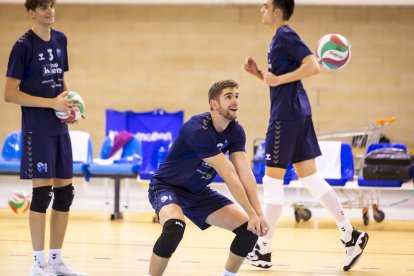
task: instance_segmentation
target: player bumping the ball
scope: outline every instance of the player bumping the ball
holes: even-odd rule
[[[74,271],[62,261],[62,248],[69,217],[69,210],[74,198],[74,188],[72,184],[73,170],[73,163],[71,143],[67,124],[61,122],[55,114],[55,110],[71,113],[77,107],[75,100],[66,98],[69,88],[64,76],[64,72],[68,71],[67,39],[64,33],[52,28],[55,15],[55,0],[26,0],[25,5],[29,15],[33,22],[33,27],[20,37],[12,48],[8,64],[4,94],[4,101],[20,105],[22,114],[22,153],[20,173],[20,179],[31,179],[33,189],[29,217],[29,221],[34,260],[31,270],[30,275],[85,275]],[[46,260],[44,248],[45,237],[46,212],[53,197],[50,219],[50,247],[48,260]]]
[[[312,120],[311,106],[301,80],[319,73],[320,67],[316,58],[294,30],[288,25],[288,21],[293,13],[295,4],[293,0],[267,0],[260,9],[262,17],[262,23],[270,27],[274,35],[268,50],[268,67],[266,71],[261,71],[255,61],[250,56],[245,60],[244,69],[252,75],[263,81],[270,87],[271,113],[265,141],[266,170],[263,179],[264,201],[264,213],[269,226],[269,232],[264,236],[259,238],[254,250],[248,255],[247,260],[253,265],[264,268],[272,267],[271,256],[271,244],[278,221],[281,215],[284,201],[283,179],[287,166],[292,163],[304,188],[328,211],[337,224],[345,250],[343,270],[347,271],[357,263],[368,241],[368,234],[354,229],[346,215],[332,187],[318,174],[315,163],[315,158],[321,155]]]
[[[210,112],[199,114],[194,116],[182,126],[165,159],[156,172],[149,185],[149,201],[157,214],[162,227],[162,233],[154,245],[148,273],[153,276],[158,276],[163,274],[172,255],[177,248],[185,232],[186,224],[185,216],[203,231],[212,225],[231,231],[235,234],[222,275],[227,276],[235,275],[247,255],[253,248],[259,235],[267,233],[267,224],[263,216],[257,193],[257,186],[245,150],[246,137],[243,127],[236,121],[239,104],[239,97],[238,84],[232,80],[223,80],[213,84],[209,90],[208,97]],[[230,192],[243,210],[228,198],[208,187],[218,173],[223,178]],[[224,154],[229,153],[229,160]]]

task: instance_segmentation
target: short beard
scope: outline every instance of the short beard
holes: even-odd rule
[[[220,106],[218,110],[219,114],[223,116],[225,118],[231,121],[236,119],[237,117],[237,115],[232,115],[229,110],[226,111]]]

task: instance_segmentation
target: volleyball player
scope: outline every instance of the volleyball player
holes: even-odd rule
[[[69,210],[74,197],[74,188],[72,184],[73,166],[71,143],[67,125],[61,122],[55,115],[54,109],[69,112],[77,107],[72,100],[65,99],[69,89],[64,77],[64,72],[68,71],[67,38],[63,33],[52,28],[55,15],[55,0],[26,0],[25,6],[33,22],[33,27],[17,40],[11,51],[7,70],[4,97],[5,101],[20,105],[22,113],[22,153],[20,173],[20,179],[31,179],[33,188],[30,208],[29,221],[34,260],[30,275],[82,275],[69,268],[62,260],[62,248],[69,217]],[[53,199],[50,223],[50,248],[47,262],[44,249],[45,237],[46,210]]]
[[[267,234],[260,238],[254,249],[247,258],[255,266],[266,268],[271,268],[271,244],[277,224],[282,211],[284,195],[283,186],[283,178],[288,164],[292,163],[302,184],[309,192],[332,216],[338,226],[345,249],[345,257],[343,269],[346,271],[352,268],[358,261],[368,241],[368,234],[354,229],[346,216],[334,190],[317,172],[314,159],[321,154],[312,121],[311,107],[301,80],[319,73],[320,68],[316,58],[294,30],[287,23],[293,13],[295,4],[293,0],[267,0],[261,8],[262,23],[270,27],[274,35],[268,50],[268,67],[267,71],[261,71],[254,60],[250,56],[246,59],[244,67],[247,72],[265,82],[270,88],[271,111],[269,123],[266,135],[266,171],[263,179],[264,195],[264,213],[270,229]]]
[[[226,229],[235,233],[225,267],[222,275],[227,276],[235,275],[247,255],[253,248],[257,240],[257,235],[264,235],[267,231],[267,227],[258,198],[255,179],[252,172],[249,161],[245,153],[245,133],[242,126],[236,121],[239,101],[238,84],[230,79],[214,83],[209,90],[208,97],[211,111],[194,116],[182,126],[177,138],[173,143],[164,161],[156,172],[149,185],[149,199],[163,227],[162,232],[154,246],[149,269],[149,275],[158,276],[163,274],[172,255],[175,251],[183,237],[186,225],[185,216],[197,225],[201,230],[205,230],[212,225]],[[243,209],[244,212],[228,198],[209,187],[217,173],[223,178],[230,192]],[[225,157],[225,153],[229,153],[230,160]]]

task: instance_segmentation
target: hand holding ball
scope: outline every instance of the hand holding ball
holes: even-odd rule
[[[68,91],[70,92],[66,95],[66,99],[70,99],[75,100],[74,104],[78,105],[77,109],[73,110],[73,109],[69,112],[60,111],[56,110],[55,111],[56,116],[63,122],[66,123],[73,123],[77,121],[81,118],[82,118],[84,113],[85,109],[84,101],[83,100],[79,94],[73,91]]]

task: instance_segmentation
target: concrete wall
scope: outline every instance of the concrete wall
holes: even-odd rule
[[[216,6],[202,5],[174,6],[156,5],[57,5],[55,27],[68,35],[69,44],[70,70],[66,77],[72,89],[80,93],[86,102],[86,119],[71,128],[87,131],[92,135],[96,156],[104,136],[106,107],[123,110],[147,111],[156,108],[163,108],[169,111],[184,110],[186,119],[196,113],[208,111],[207,92],[210,85],[219,79],[232,78],[240,82],[241,102],[239,119],[247,131],[249,154],[255,137],[264,137],[267,125],[269,109],[268,87],[241,70],[245,57],[250,56],[255,58],[262,69],[266,68],[267,48],[272,36],[270,30],[261,24],[259,6],[243,5]],[[397,116],[399,121],[385,128],[386,135],[394,141],[405,143],[410,147],[414,147],[414,129],[412,121],[414,110],[414,7],[362,7],[298,6],[290,23],[312,50],[321,36],[327,33],[339,33],[347,37],[352,44],[352,59],[346,68],[336,72],[323,69],[320,75],[304,81],[312,104],[315,126],[318,131],[349,129],[368,126],[375,119],[390,116]],[[0,4],[0,65],[4,77],[11,46],[32,25],[23,5]],[[20,128],[20,110],[18,106],[0,101],[0,141],[10,132]],[[1,77],[0,89],[3,90],[5,78]]]

